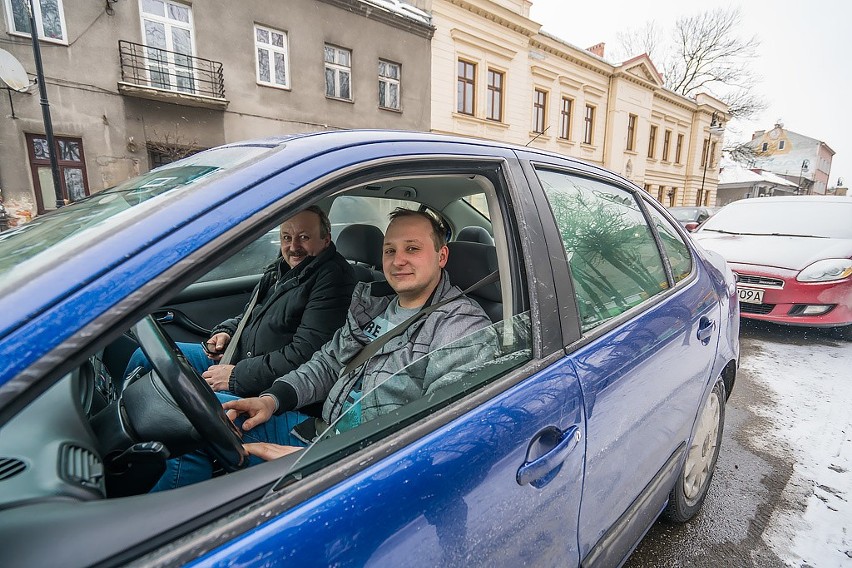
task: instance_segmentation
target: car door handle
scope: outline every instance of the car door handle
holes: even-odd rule
[[[559,441],[553,448],[543,455],[533,460],[524,463],[518,470],[516,480],[519,485],[524,485],[533,483],[545,476],[560,466],[567,458],[569,454],[578,444],[581,439],[581,434],[577,426],[572,426],[565,431]]]
[[[711,320],[706,317],[700,317],[697,335],[697,339],[704,344],[708,344],[716,325],[715,320]]]

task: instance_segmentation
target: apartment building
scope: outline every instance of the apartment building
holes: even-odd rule
[[[581,158],[615,171],[639,185],[667,206],[714,203],[721,151],[721,134],[728,117],[725,104],[704,93],[691,100],[666,89],[652,61],[645,54],[615,65],[605,59],[602,43],[585,50],[541,30],[541,24],[529,19],[530,0],[421,0],[417,6],[431,11],[435,34],[432,41],[432,130],[523,144]]]
[[[783,123],[776,123],[770,131],[761,130],[754,132],[748,145],[755,154],[749,166],[771,172],[780,176],[796,185],[796,193],[825,195],[827,191],[828,183],[834,152],[825,142],[784,128]]]
[[[47,143],[37,87],[32,84],[25,93],[12,92],[0,102],[0,185],[8,212],[20,220],[55,208],[57,199],[50,170],[50,151],[56,152],[60,169],[60,197],[67,202],[74,201],[164,163],[205,148],[244,139],[329,129],[382,127],[428,131],[430,124],[430,73],[430,40],[434,31],[427,13],[395,0],[249,0],[238,2],[227,0],[184,1],[166,0],[34,0],[34,12],[56,145],[52,150]],[[36,75],[26,0],[3,0],[0,46],[22,63],[30,79]]]

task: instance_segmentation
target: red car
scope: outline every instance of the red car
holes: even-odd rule
[[[789,325],[837,328],[842,336],[852,340],[852,198],[823,196],[790,196],[747,199],[728,204],[705,223],[692,237],[704,247],[722,255],[736,274],[742,316]]]

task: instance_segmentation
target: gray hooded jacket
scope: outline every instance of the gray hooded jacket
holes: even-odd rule
[[[429,306],[450,298],[459,297],[414,322],[405,332],[389,341],[368,361],[346,375],[340,376],[348,363],[370,342],[362,328],[385,310],[396,295],[386,282],[360,283],[356,286],[345,324],[306,364],[276,380],[266,393],[274,395],[278,401],[277,415],[324,399],[323,418],[329,424],[340,416],[349,393],[354,389],[363,392],[361,421],[366,421],[396,409],[456,380],[462,375],[492,360],[496,355],[498,347],[495,334],[486,331],[455,345],[450,344],[461,338],[491,325],[491,321],[479,306],[451,284],[444,271]],[[440,353],[424,357],[444,346]]]

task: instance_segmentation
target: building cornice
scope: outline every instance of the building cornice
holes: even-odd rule
[[[405,16],[384,8],[378,5],[364,2],[360,0],[318,0],[322,2],[364,17],[402,30],[427,39],[431,39],[435,31],[435,27]]]
[[[531,37],[539,31],[541,24],[514,12],[495,3],[489,0],[443,0],[443,2],[456,6],[527,37]],[[435,4],[442,0],[437,0],[433,6],[433,11],[435,11]]]
[[[450,29],[450,35],[453,40],[457,42],[464,43],[474,46],[489,52],[495,53],[507,59],[512,59],[517,53],[517,51],[490,41],[481,37],[457,28]]]
[[[530,47],[560,58],[571,63],[593,71],[607,78],[612,76],[613,68],[611,65],[590,56],[588,57],[577,48],[577,50],[563,43],[559,43],[549,37],[539,34],[530,39]]]

